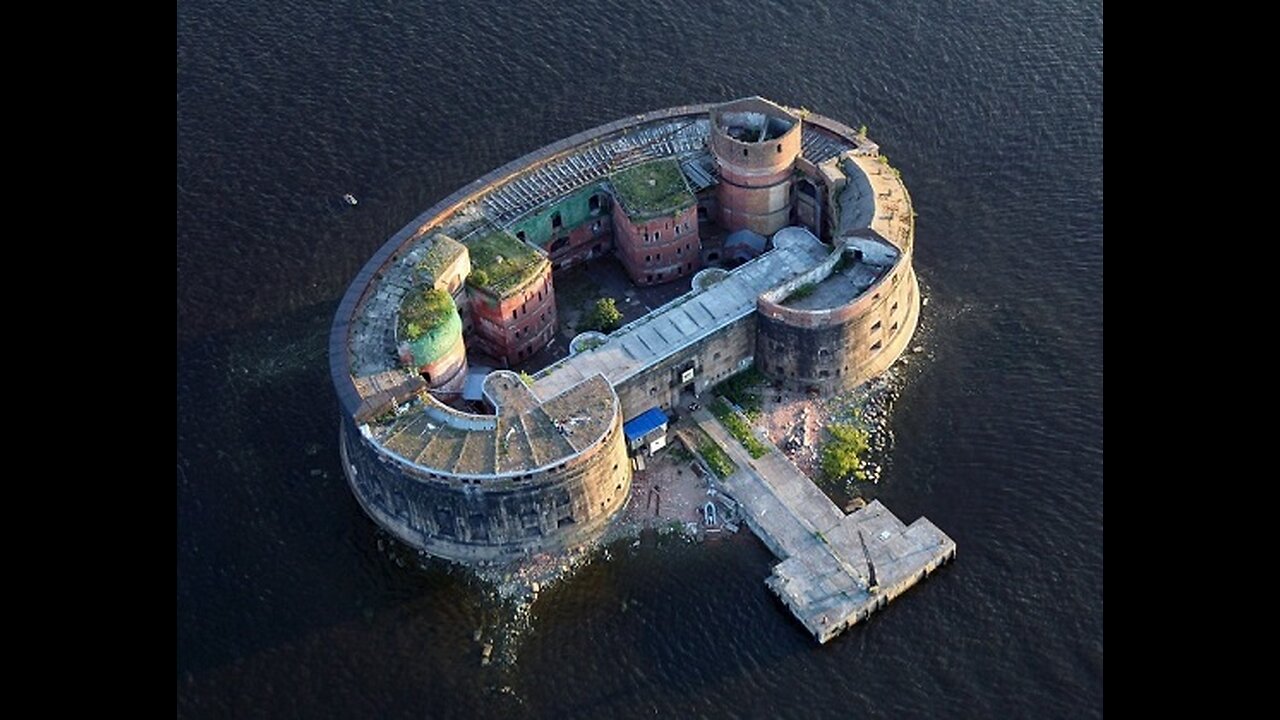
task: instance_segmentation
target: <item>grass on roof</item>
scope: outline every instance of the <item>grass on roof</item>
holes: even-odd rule
[[[631,167],[613,174],[610,179],[621,203],[628,213],[647,215],[663,214],[686,208],[695,202],[694,196],[689,191],[677,162],[671,158]]]
[[[430,282],[434,282],[440,272],[460,254],[464,251],[463,246],[455,240],[443,234],[436,234],[432,239],[432,243],[422,260],[418,263],[417,267],[426,274]]]
[[[521,285],[540,269],[544,258],[529,246],[508,233],[497,230],[467,242],[473,271],[466,281],[473,286],[493,292],[501,296]]]
[[[435,289],[420,290],[416,289],[407,293],[401,305],[399,317],[399,337],[414,340],[445,322],[455,311],[455,304],[449,293],[443,290]]]

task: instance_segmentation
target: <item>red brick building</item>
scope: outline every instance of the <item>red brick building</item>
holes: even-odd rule
[[[792,204],[792,176],[796,161],[801,152],[802,120],[791,112],[762,98],[754,97],[723,104],[712,109],[709,143],[719,169],[720,181],[716,189],[720,213],[720,225],[729,233],[743,228],[768,237],[789,224]]]
[[[505,232],[497,231],[467,244],[474,270],[468,279],[471,333],[469,340],[507,366],[520,363],[547,345],[554,337],[557,325],[556,309],[550,262],[542,253]]]
[[[700,270],[701,241],[699,234],[696,202],[676,161],[665,159],[633,167],[616,173],[611,177],[616,199],[612,211],[615,247],[618,256],[632,281],[638,285],[651,285],[670,281]]]

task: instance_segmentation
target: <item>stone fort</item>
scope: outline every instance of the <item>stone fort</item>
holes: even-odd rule
[[[906,348],[916,326],[921,301],[912,262],[914,215],[906,189],[875,143],[836,120],[753,97],[722,104],[683,106],[633,116],[574,135],[503,166],[448,196],[393,235],[362,268],[339,304],[329,339],[330,370],[341,410],[341,453],[350,484],[364,511],[408,545],[459,562],[502,561],[577,545],[598,537],[627,500],[633,471],[623,423],[655,409],[671,410],[752,364],[778,387],[827,394],[854,387],[888,368]],[[612,253],[632,282],[643,287],[684,279],[692,289],[611,333],[572,346],[570,354],[531,375],[514,371],[553,340],[558,329],[554,282],[558,271]],[[468,371],[469,349],[503,366],[480,379]]]

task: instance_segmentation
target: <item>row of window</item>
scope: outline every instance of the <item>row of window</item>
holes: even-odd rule
[[[664,277],[664,272],[659,272],[655,274],[651,273],[646,274],[646,283],[662,282]],[[692,263],[686,263],[683,268],[677,267],[675,271],[673,271],[672,276],[674,277],[691,270],[692,268]]]
[[[643,239],[644,243],[654,243],[661,242],[662,230],[656,230],[650,233],[647,227],[644,232]],[[683,233],[689,232],[689,222],[686,221],[682,223],[675,223],[674,230],[674,236],[678,237]],[[671,223],[667,223],[667,227],[671,228]]]
[[[776,153],[781,154],[783,151],[783,147],[781,143],[776,145]],[[743,157],[749,157],[749,148],[744,146],[743,151]]]

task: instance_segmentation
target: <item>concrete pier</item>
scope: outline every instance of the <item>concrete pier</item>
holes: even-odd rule
[[[739,469],[720,483],[728,493],[742,505],[747,524],[780,560],[766,582],[820,643],[825,643],[845,629],[861,621],[955,556],[956,544],[925,517],[907,526],[877,500],[847,516],[765,437],[770,452],[756,460],[703,408],[692,414],[693,420],[732,457]]]

